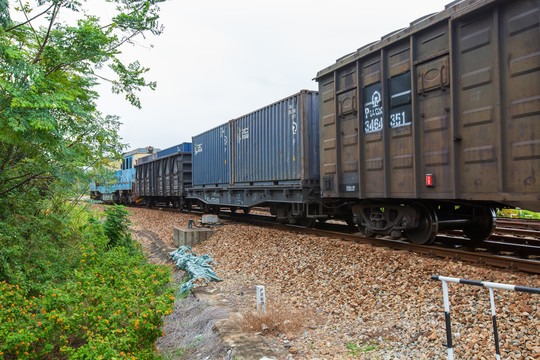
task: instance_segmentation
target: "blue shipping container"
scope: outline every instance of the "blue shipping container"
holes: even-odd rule
[[[251,113],[231,121],[231,126],[233,181],[233,185],[301,185],[303,181],[315,180],[319,178],[319,118],[318,92],[304,90],[296,94]]]
[[[199,187],[228,186],[231,180],[230,165],[230,124],[226,123],[215,128],[193,137],[192,142],[193,181],[193,187]]]
[[[192,147],[190,142],[185,142],[157,152],[157,158],[163,158],[163,157],[182,152],[190,152],[192,151]]]

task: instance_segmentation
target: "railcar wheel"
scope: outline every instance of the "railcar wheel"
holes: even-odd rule
[[[246,215],[250,213],[251,208],[247,207],[244,207],[243,210],[244,214],[246,214]]]
[[[348,227],[348,230],[353,232],[357,230],[358,229],[357,225],[354,221],[352,217],[348,217],[350,218],[346,218],[345,221]]]
[[[438,232],[438,220],[437,216],[435,212],[431,206],[424,204],[420,203],[414,205],[420,216],[419,222],[417,228],[405,231],[406,236],[413,244],[427,245],[433,242]]]
[[[368,230],[369,229],[365,226],[361,225],[357,225],[357,228],[361,235],[367,238],[371,238],[375,237],[375,232]]]
[[[314,226],[316,222],[316,220],[312,218],[309,218],[306,217],[299,219],[299,224],[304,227],[309,228]]]
[[[464,228],[463,231],[466,236],[473,242],[476,244],[480,244],[485,240],[491,235],[495,228],[496,222],[496,211],[492,208],[476,208],[473,217],[473,224]]]
[[[233,206],[234,207],[230,207],[230,212],[232,213],[236,213],[237,209],[237,207]]]

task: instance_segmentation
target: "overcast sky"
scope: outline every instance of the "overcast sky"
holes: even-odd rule
[[[295,93],[302,89],[317,90],[317,84],[313,79],[318,71],[334,63],[336,59],[395,30],[406,27],[417,18],[443,9],[452,0],[384,0],[372,1],[350,0],[221,0],[191,1],[169,0],[161,5],[161,21],[166,31],[159,37],[138,38],[134,46],[123,47],[124,59],[137,60],[152,70],[145,77],[158,83],[157,90],[141,92],[142,110],[132,107],[120,96],[111,94],[109,85],[104,85],[100,91],[99,109],[105,114],[119,115],[123,124],[119,132],[130,149],[151,145],[161,149],[191,140],[192,136]],[[99,7],[100,0],[89,0],[85,5],[92,12],[106,11]]]

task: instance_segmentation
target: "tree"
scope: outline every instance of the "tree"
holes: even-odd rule
[[[115,5],[117,11],[109,24],[103,24],[98,17],[88,14],[80,0],[40,0],[33,6],[20,0],[12,1],[0,0],[0,200],[4,207],[13,199],[47,197],[59,190],[69,188],[76,180],[84,177],[88,168],[99,169],[105,158],[118,156],[122,149],[118,135],[119,119],[114,116],[105,116],[96,110],[98,94],[93,88],[101,81],[111,81],[113,93],[124,94],[127,101],[137,107],[141,105],[136,93],[144,87],[155,88],[156,84],[145,80],[143,76],[148,70],[136,61],[126,65],[119,58],[121,46],[146,33],[159,35],[163,28],[158,24],[159,3],[166,0],[105,0]],[[68,12],[77,20],[74,25],[60,20],[60,15]],[[115,78],[107,80],[101,72],[108,65]],[[22,14],[25,20],[18,22],[11,21],[16,13]]]

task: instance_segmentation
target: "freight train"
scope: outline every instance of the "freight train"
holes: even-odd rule
[[[316,74],[319,92],[305,90],[193,137],[191,151],[177,151],[165,157],[143,158],[136,163],[132,197],[148,205],[167,203],[184,209],[196,205],[205,211],[217,212],[223,209],[248,211],[254,206],[267,206],[278,221],[309,225],[332,218],[341,219],[357,227],[365,236],[388,235],[394,237],[404,236],[414,243],[430,244],[440,230],[459,229],[474,242],[481,242],[491,234],[495,225],[495,208],[512,207],[540,211],[540,117],[540,0],[462,0],[451,3],[442,11],[413,21],[409,27],[392,33],[343,57]]]

